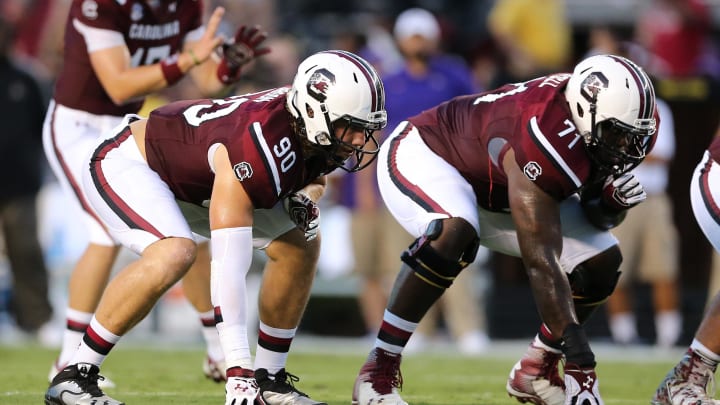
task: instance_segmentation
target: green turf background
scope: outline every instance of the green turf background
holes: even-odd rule
[[[200,370],[204,354],[200,348],[162,348],[148,349],[118,346],[105,362],[103,369],[119,386],[106,392],[131,405],[224,404],[224,387],[205,379]],[[496,405],[517,403],[507,395],[504,388],[506,376],[517,358],[502,350],[496,350],[480,357],[470,358],[452,352],[405,355],[402,370],[404,377],[403,398],[412,405]],[[613,352],[606,360],[600,358],[598,369],[603,397],[606,405],[624,405],[647,404],[659,382],[671,366],[676,352],[664,355]],[[326,401],[331,405],[349,404],[354,378],[365,357],[362,350],[345,351],[329,349],[326,354],[318,347],[310,351],[300,349],[291,354],[287,370],[301,377],[298,387],[315,398]],[[42,404],[48,369],[58,351],[30,345],[0,347],[0,405]],[[522,351],[513,351],[518,357]]]

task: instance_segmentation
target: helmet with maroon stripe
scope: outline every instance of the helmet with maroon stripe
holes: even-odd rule
[[[567,84],[565,92],[574,123],[584,140],[589,156],[602,172],[618,175],[631,170],[641,162],[653,146],[658,122],[654,89],[651,81],[643,69],[628,59],[613,55],[596,55],[587,58],[577,64]]]
[[[311,147],[321,150],[336,165],[347,171],[357,171],[367,166],[376,156],[379,146],[378,142],[372,133],[385,127],[387,123],[387,114],[385,110],[385,91],[381,80],[375,69],[364,59],[350,52],[338,50],[317,52],[302,61],[287,96],[287,109],[295,119],[301,136],[307,139]],[[354,146],[335,137],[335,124],[342,121],[345,128],[356,128],[363,129],[365,133],[365,142],[363,146]],[[338,150],[352,148],[352,159],[344,157]]]

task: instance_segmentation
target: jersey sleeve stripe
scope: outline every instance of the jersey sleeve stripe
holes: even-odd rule
[[[266,171],[272,174],[272,180],[276,192],[276,196],[280,196],[281,192],[281,187],[278,169],[272,154],[271,150],[266,141],[259,122],[253,122],[250,128],[250,134],[257,148],[262,151],[263,163],[266,169]]]
[[[88,54],[89,53],[105,49],[126,45],[123,35],[119,32],[111,30],[95,28],[82,23],[77,19],[73,19],[73,26],[83,37],[85,41]]]
[[[550,142],[540,128],[537,122],[537,117],[533,115],[528,124],[528,131],[531,137],[539,148],[562,174],[578,188],[582,185],[582,182]]]

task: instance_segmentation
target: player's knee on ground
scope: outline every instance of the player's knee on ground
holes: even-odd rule
[[[603,303],[613,292],[617,284],[620,273],[618,270],[622,260],[622,255],[619,247],[616,245],[610,248],[578,265],[568,277],[571,285],[574,301],[576,305],[590,306],[596,306]]]
[[[432,221],[423,235],[416,239],[406,251],[402,254],[401,258],[413,271],[416,276],[428,284],[441,289],[449,288],[460,271],[474,261],[479,245],[479,240],[472,226],[462,218],[450,218],[445,220],[437,219]]]

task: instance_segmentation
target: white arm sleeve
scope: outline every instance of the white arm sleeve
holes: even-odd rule
[[[219,308],[222,318],[222,322],[216,323],[221,343],[226,359],[226,367],[240,367],[251,370],[253,366],[247,334],[247,303],[246,276],[250,268],[253,252],[251,227],[237,227],[235,228],[225,228],[211,231],[211,297],[214,308]]]

